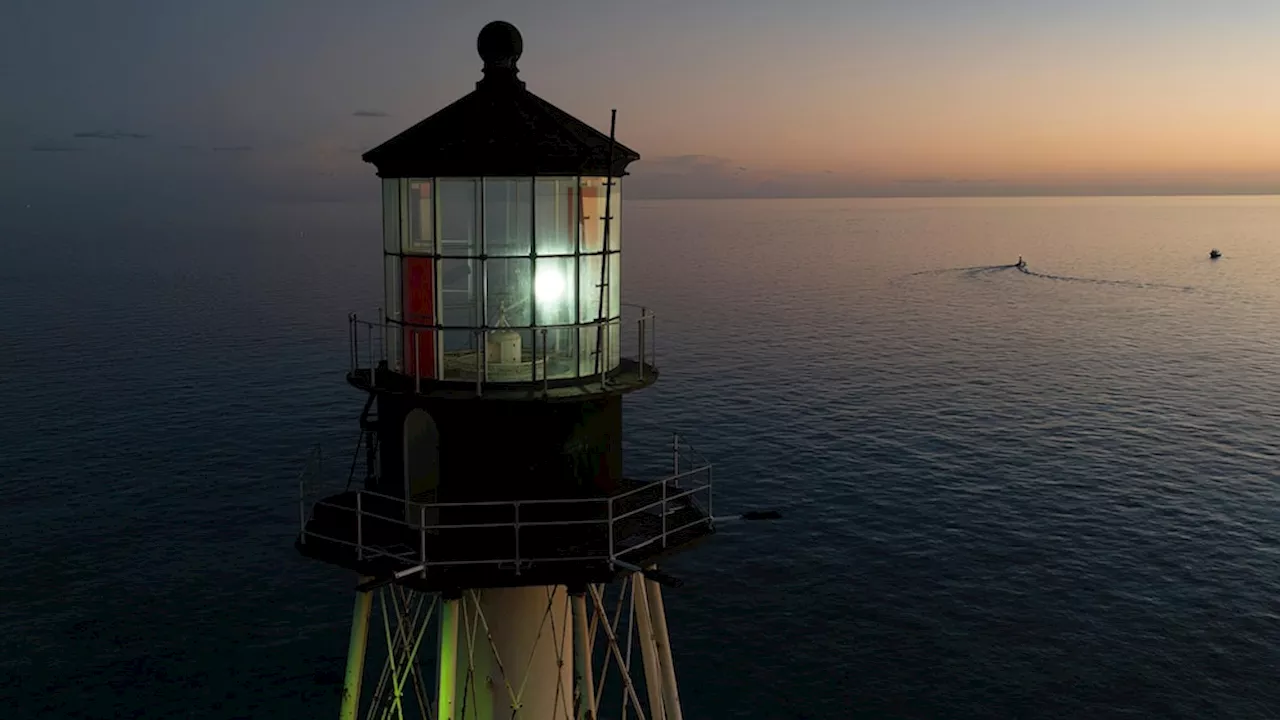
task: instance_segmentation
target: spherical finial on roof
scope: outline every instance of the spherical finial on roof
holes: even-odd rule
[[[515,26],[505,21],[494,21],[489,23],[480,31],[477,42],[477,49],[487,68],[491,67],[514,68],[516,62],[522,54],[523,44],[521,34]]]

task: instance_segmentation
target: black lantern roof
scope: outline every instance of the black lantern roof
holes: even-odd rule
[[[582,175],[624,176],[627,165],[639,159],[638,153],[616,142],[611,151],[609,137],[525,89],[525,83],[518,79],[516,63],[524,47],[520,33],[512,24],[499,21],[484,26],[476,43],[484,65],[484,76],[475,90],[361,156],[376,167],[379,177]]]

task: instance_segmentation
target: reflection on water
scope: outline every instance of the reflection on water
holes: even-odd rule
[[[668,569],[688,584],[667,598],[688,717],[1269,717],[1275,704],[1277,549],[1278,340],[1280,200],[1266,198],[1077,200],[629,202],[623,299],[655,309],[661,383],[628,399],[628,462],[636,475],[663,467],[668,432],[678,430],[716,463],[718,509],[780,508],[784,520],[735,526]],[[382,270],[376,206],[292,205],[205,219],[192,215],[138,229],[81,226],[67,220],[9,229],[0,257],[0,334],[11,340],[0,355],[5,538],[0,687],[14,717],[302,716],[333,711],[344,649],[352,579],[294,556],[294,475],[313,443],[349,459],[361,397],[345,385],[346,313],[380,304]],[[1220,247],[1230,260],[1208,261],[1209,247]]]

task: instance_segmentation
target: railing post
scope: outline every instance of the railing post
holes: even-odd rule
[[[476,396],[482,395],[482,383],[484,375],[485,365],[486,337],[483,330],[476,330],[477,343],[476,358]]]
[[[679,449],[680,439],[678,433],[673,433],[673,475],[678,475],[680,471],[680,458]]]
[[[380,351],[378,360],[387,360],[387,340],[386,336],[387,320],[383,307],[379,305],[377,308],[377,313],[379,325],[380,343]]]
[[[610,571],[614,569],[614,558],[615,554],[614,539],[614,498],[610,497],[607,502],[608,547],[608,558]]]
[[[422,576],[425,580],[426,574],[426,566],[427,562],[426,551],[425,504],[419,506],[420,512],[420,559],[424,569]]]
[[[543,378],[543,390],[545,395],[548,390],[549,375],[548,354],[548,329],[544,328],[541,330],[542,344],[542,354],[543,366],[542,370]]]
[[[515,543],[515,567],[516,575],[520,575],[521,571],[520,542],[520,504],[518,501],[514,503],[514,519]]]
[[[376,363],[374,359],[373,342],[373,323],[367,323],[367,352],[369,356],[370,378],[370,388],[376,387]]]
[[[353,374],[357,364],[355,353],[356,342],[354,313],[348,312],[349,353],[350,369]]]
[[[420,334],[416,331],[412,331],[413,335],[414,372],[415,386],[415,393],[421,394],[420,357]]]
[[[359,326],[358,315],[355,313],[349,313],[350,320],[352,367],[353,371],[358,368],[359,362],[359,353],[358,330]]]
[[[642,381],[645,379],[645,363],[646,357],[645,332],[645,325],[647,321],[647,309],[642,306],[640,319],[638,323],[638,348],[640,364],[640,377]]]
[[[667,500],[668,493],[667,486],[668,484],[667,479],[663,479],[661,488],[662,496],[661,508],[662,516],[662,544],[663,548],[667,548],[667,509],[668,511]]]
[[[357,491],[356,500],[357,530],[357,550],[358,560],[363,560],[363,544],[362,521],[362,493]]]
[[[713,509],[713,492],[714,488],[713,473],[713,465],[707,465],[708,481],[708,506],[707,513],[709,518],[714,516]]]
[[[300,530],[300,543],[305,545],[306,525],[305,496],[306,471],[310,463],[308,461],[299,477],[299,508]]]

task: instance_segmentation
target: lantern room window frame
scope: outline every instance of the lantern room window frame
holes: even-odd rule
[[[620,232],[621,177],[612,177],[612,199],[606,198],[610,177],[587,175],[383,178],[384,289],[388,369],[429,380],[465,382],[576,382],[616,370],[621,362]],[[508,344],[518,334],[524,361],[496,368],[484,346],[501,334]],[[498,225],[514,229],[526,239],[499,245],[493,232]],[[471,184],[470,211],[458,193],[463,184]],[[612,214],[607,249],[604,243],[605,208]],[[548,209],[569,227],[546,223]],[[603,369],[596,362],[597,344],[603,345]],[[527,207],[527,220],[510,213]],[[599,291],[607,267],[607,294]],[[458,222],[459,209],[472,215]],[[499,206],[507,209],[506,218],[495,212]],[[457,242],[444,242],[450,233]]]

